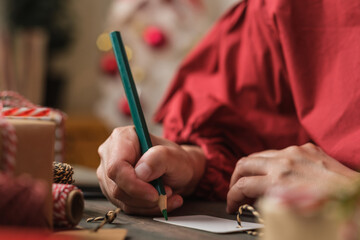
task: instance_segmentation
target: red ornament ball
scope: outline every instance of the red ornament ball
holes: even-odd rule
[[[155,26],[149,26],[144,30],[143,34],[143,38],[146,43],[151,47],[155,48],[159,48],[165,45],[167,40],[164,32],[159,28]]]
[[[125,115],[127,116],[131,116],[130,108],[127,100],[126,97],[122,97],[118,102],[118,108],[119,112],[120,112]]]
[[[117,66],[116,58],[115,58],[114,54],[110,53],[103,55],[100,61],[100,66],[102,71],[107,74],[110,75],[116,75],[118,71]]]

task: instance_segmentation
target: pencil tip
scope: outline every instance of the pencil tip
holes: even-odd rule
[[[163,208],[162,213],[166,221],[168,220],[167,211],[168,210],[164,209]]]

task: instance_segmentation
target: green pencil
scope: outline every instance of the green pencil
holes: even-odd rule
[[[140,103],[135,84],[132,75],[126,53],[123,42],[119,31],[110,32],[110,36],[114,52],[118,66],[121,78],[123,85],[130,109],[131,114],[135,127],[136,132],[140,142],[141,150],[143,155],[152,145],[150,137]],[[158,178],[151,182],[151,183],[159,193],[159,206],[161,211],[163,215],[166,220],[168,219],[167,214],[167,199],[164,187],[161,178]]]

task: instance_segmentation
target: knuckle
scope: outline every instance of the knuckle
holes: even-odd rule
[[[244,189],[245,189],[247,185],[248,179],[247,177],[243,177],[239,179],[238,180],[235,185],[238,190],[240,191],[244,191]]]
[[[252,187],[254,187],[255,186],[251,186],[251,178],[247,177],[243,177],[239,179],[236,185],[238,191],[242,193],[245,196],[249,197],[253,197],[254,194],[251,192],[253,192]]]
[[[135,134],[136,136],[136,133],[134,127],[135,126],[126,126],[124,127],[120,127],[114,128],[111,134],[111,137],[117,138],[121,136],[127,136],[125,137],[131,136]]]
[[[284,179],[285,178],[291,175],[292,171],[291,169],[283,169],[279,172],[278,176],[278,180]]]
[[[159,155],[160,154],[164,156],[169,156],[171,153],[171,149],[169,147],[161,145],[157,145],[156,148],[155,148]]]
[[[102,168],[99,166],[96,171],[96,174],[99,182],[101,182],[103,179]]]
[[[281,166],[278,172],[277,177],[278,179],[282,179],[290,175],[292,172],[294,168],[295,162],[292,158],[286,158],[288,157],[279,159]]]
[[[236,168],[240,168],[245,164],[249,157],[243,157],[239,159],[236,164]]]
[[[243,163],[242,164],[242,159],[241,159],[237,161],[235,168],[235,170],[239,169]]]
[[[117,185],[115,185],[109,189],[109,193],[108,193],[112,198],[116,199],[121,200],[122,196],[122,194],[120,188],[119,189]]]
[[[287,169],[291,169],[294,165],[295,163],[293,159],[288,157],[284,157],[286,158],[280,158],[279,161],[282,167],[286,168]]]
[[[310,151],[317,151],[319,149],[318,146],[317,146],[312,143],[307,143],[303,145],[302,144],[302,148],[303,148]]]
[[[302,151],[300,147],[298,146],[294,146],[296,145],[292,146],[291,146],[287,148],[286,149],[287,152],[292,155],[299,155]]]
[[[111,133],[109,138],[110,140],[114,138],[116,138],[121,135],[122,129],[123,128],[117,127],[119,128],[115,128],[111,131],[113,132]]]
[[[104,143],[102,144],[98,147],[98,154],[99,156],[103,156],[105,151],[104,147],[105,149]]]
[[[116,178],[118,174],[118,167],[117,169],[116,165],[112,164],[109,164],[106,170],[106,173],[107,177],[114,181]]]
[[[126,191],[128,194],[128,195],[132,196],[136,194],[137,190],[137,186],[136,188],[135,184],[129,183],[126,185]]]
[[[111,135],[112,135],[116,136],[121,134],[124,128],[122,127],[116,127],[118,128],[114,128]]]

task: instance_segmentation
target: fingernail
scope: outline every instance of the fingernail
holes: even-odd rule
[[[135,172],[138,178],[139,178],[145,181],[150,177],[151,173],[152,172],[150,167],[145,163],[142,163],[135,168]]]

